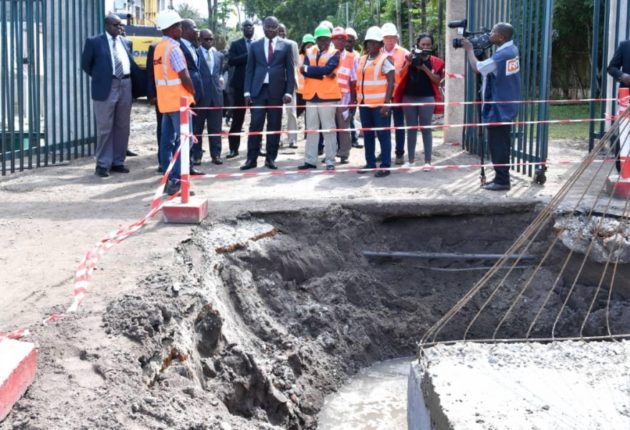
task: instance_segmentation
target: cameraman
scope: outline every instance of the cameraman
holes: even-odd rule
[[[519,110],[519,103],[511,103],[520,100],[521,88],[519,58],[518,48],[512,43],[513,27],[508,23],[498,23],[493,28],[490,34],[490,42],[498,47],[492,58],[480,62],[475,56],[472,43],[467,39],[463,39],[462,44],[468,55],[469,62],[473,70],[483,76],[482,93],[482,122],[512,122],[516,117]],[[496,191],[510,190],[509,166],[496,166],[509,164],[510,160],[511,136],[511,125],[487,126],[488,145],[492,162],[495,166],[495,176],[494,180],[482,187],[487,190]]]
[[[429,34],[421,34],[416,38],[416,43],[408,57],[408,68],[403,71],[401,81],[394,94],[394,102],[407,104],[402,108],[408,128],[407,132],[408,162],[405,166],[410,167],[415,166],[415,151],[418,131],[417,126],[431,126],[433,113],[443,113],[443,106],[431,104],[427,105],[419,105],[427,103],[443,102],[439,85],[444,76],[444,61],[431,54],[433,50],[433,37]],[[432,128],[421,128],[424,151],[425,169],[429,169],[431,164],[432,148]]]

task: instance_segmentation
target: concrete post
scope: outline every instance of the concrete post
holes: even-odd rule
[[[447,78],[445,84],[445,103],[447,103],[445,110],[445,124],[459,124],[463,123],[464,115],[464,106],[451,106],[447,104],[452,101],[463,101],[465,96],[465,79],[451,79]],[[446,69],[448,73],[465,74],[465,54],[463,49],[453,49],[451,40],[459,36],[456,29],[451,29],[447,27],[445,33],[445,40],[446,44],[445,55]],[[467,0],[451,0],[446,2],[446,21],[466,18],[467,4]],[[463,132],[461,127],[455,128],[446,128],[444,136],[445,142],[462,144],[463,140],[462,136]]]

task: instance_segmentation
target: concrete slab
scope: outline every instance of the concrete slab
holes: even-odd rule
[[[610,175],[606,181],[606,191],[610,194],[621,199],[626,199],[630,198],[630,179],[625,179],[618,175]]]
[[[534,343],[490,344],[462,343],[447,346],[439,345],[426,349],[422,364],[415,367],[410,377],[409,429],[516,429],[630,429],[630,341],[604,342],[563,341],[546,344]]]
[[[164,216],[165,222],[170,223],[193,224],[199,224],[208,214],[208,200],[200,197],[190,197],[188,203],[182,203],[176,200],[163,204],[162,211]]]
[[[18,341],[11,339],[0,340],[0,421],[2,421],[8,414],[13,406],[21,397],[33,381],[36,373],[37,357],[37,351],[35,347],[32,343]]]

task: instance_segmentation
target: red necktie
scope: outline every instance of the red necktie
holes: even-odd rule
[[[273,48],[272,41],[270,38],[269,42],[268,53],[268,63],[271,63],[273,56]]]

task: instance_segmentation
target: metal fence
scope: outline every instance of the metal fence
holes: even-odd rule
[[[612,58],[615,50],[621,41],[630,39],[630,9],[628,0],[594,0],[592,54],[591,85],[591,98],[602,98],[613,99],[617,97],[618,83],[607,74],[607,65]],[[614,115],[617,110],[617,104],[614,100],[607,102],[590,102],[590,118],[606,118],[607,113]],[[593,149],[595,140],[603,136],[608,125],[604,122],[592,123],[589,128],[589,150]]]
[[[89,88],[89,78],[81,71],[80,64],[81,49],[86,38],[102,31],[104,16],[104,3],[100,0],[0,0],[0,170],[2,175],[32,168],[60,163],[75,158],[91,155],[94,149],[95,131]]]
[[[553,14],[553,0],[468,0],[468,22],[470,31],[484,28],[491,29],[496,22],[510,22],[515,29],[514,42],[519,47],[522,87],[522,100],[547,100],[550,94],[551,54],[551,30]],[[548,125],[544,124],[514,125],[512,131],[513,142],[511,159],[513,163],[546,161],[548,151]],[[484,129],[468,127],[464,131],[464,148],[475,154],[488,154]],[[547,120],[549,116],[548,105],[544,103],[521,104],[517,122]],[[480,79],[476,80],[467,79],[466,84],[466,101],[479,100]],[[532,176],[539,182],[544,182],[544,169],[535,169],[531,166],[515,166],[516,171]],[[480,123],[480,106],[468,105],[465,110],[465,123]],[[473,76],[473,72],[468,65],[467,76]]]

